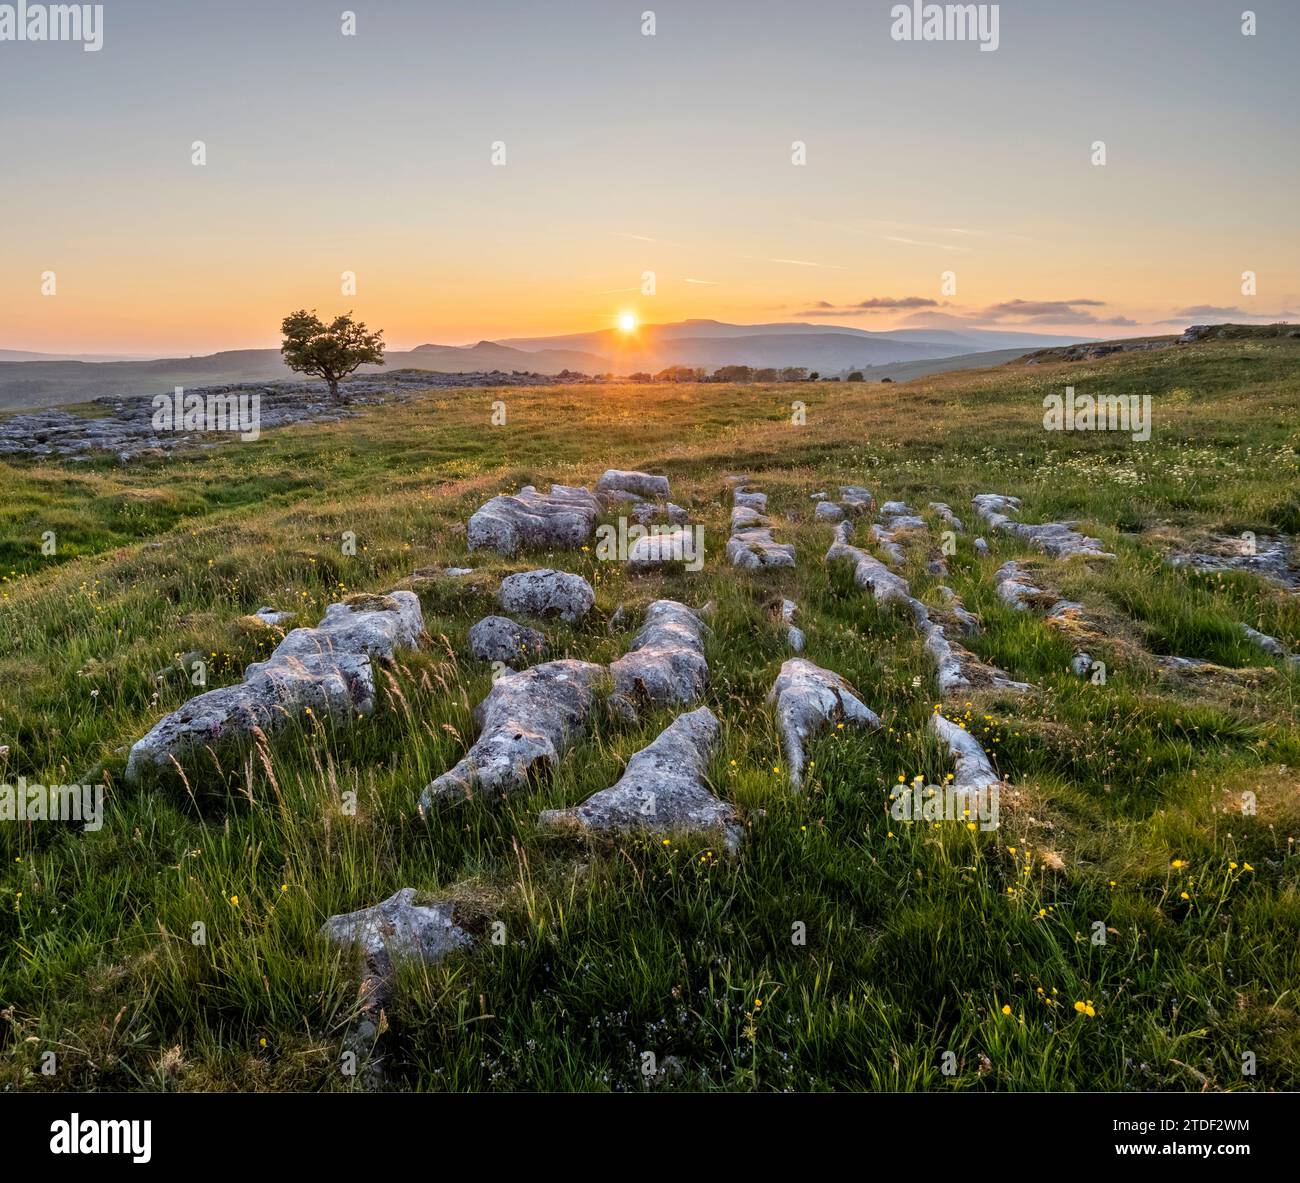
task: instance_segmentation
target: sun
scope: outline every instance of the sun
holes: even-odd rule
[[[617,320],[618,328],[625,333],[631,333],[635,331],[638,326],[638,320],[636,314],[629,311],[619,313]]]

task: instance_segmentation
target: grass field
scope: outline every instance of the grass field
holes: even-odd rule
[[[1161,562],[1168,542],[1202,530],[1300,533],[1300,341],[1218,341],[1086,362],[964,371],[899,385],[615,386],[441,391],[343,422],[267,433],[260,441],[128,464],[0,464],[0,780],[108,785],[105,828],[0,824],[0,1080],[7,1089],[340,1090],[361,1087],[338,1063],[357,1005],[357,966],[316,935],[326,916],[372,904],[404,886],[468,900],[509,934],[435,968],[404,967],[385,1019],[389,1087],[428,1089],[1267,1089],[1300,1087],[1300,719],[1300,675],[1264,661],[1235,631],[1243,621],[1300,650],[1300,599],[1246,575],[1200,576]],[[548,565],[586,574],[598,598],[583,625],[547,628],[554,652],[606,663],[626,650],[644,606],[661,595],[715,607],[707,701],[724,727],[711,785],[744,812],[748,835],[735,859],[694,841],[587,844],[537,832],[537,813],[603,789],[672,716],[664,711],[634,726],[602,715],[549,781],[496,807],[474,801],[426,826],[414,812],[420,788],[460,758],[491,673],[466,655],[466,629],[490,610],[501,575]],[[943,702],[975,730],[1012,786],[996,833],[891,822],[887,795],[900,778],[941,782],[949,763],[924,726],[940,699],[917,630],[822,562],[832,531],[812,521],[810,493],[842,483],[867,485],[879,500],[947,501],[967,523],[948,581],[986,626],[969,647],[1036,689]],[[386,675],[376,715],[347,730],[307,726],[246,757],[195,761],[185,785],[134,790],[121,783],[128,746],[193,692],[176,658],[207,653],[211,686],[233,681],[280,638],[246,617],[263,604],[294,609],[310,625],[341,595],[398,586],[419,590],[432,643]],[[529,483],[590,483],[608,466],[663,471],[706,535],[705,570],[639,575],[580,551],[505,560],[464,551],[465,520],[490,495]],[[845,675],[886,724],[878,734],[839,732],[814,745],[803,794],[791,792],[765,696],[788,650],[773,603],[798,601],[811,659]],[[1015,556],[1107,624],[1105,686],[1071,675],[1069,639],[1000,605],[990,576]],[[1003,536],[975,554],[969,497],[985,490],[1022,496],[1025,522],[1078,518],[1119,557],[1110,565],[1056,564]],[[730,473],[741,471],[769,494],[779,540],[797,544],[796,571],[746,574],[725,565]],[[1044,432],[1042,399],[1069,384],[1083,393],[1152,395],[1153,438]],[[1254,673],[1175,680],[1153,657],[1200,657]],[[905,571],[920,599],[936,602],[921,549]],[[468,579],[410,578],[419,567],[474,565]],[[670,1068],[647,1081],[643,1052]],[[507,425],[490,426],[495,399],[506,401]],[[1243,816],[1242,793],[1257,794],[1258,815]]]

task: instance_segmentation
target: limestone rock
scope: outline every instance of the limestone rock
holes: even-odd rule
[[[397,591],[385,596],[358,596],[330,605],[318,627],[292,629],[265,661],[248,665],[242,683],[215,689],[195,697],[161,720],[132,747],[124,774],[128,782],[136,782],[147,772],[167,769],[195,750],[250,738],[256,727],[269,736],[291,719],[302,719],[309,709],[314,716],[344,721],[373,710],[375,685],[372,660],[390,660],[398,649],[415,647],[425,632],[419,599],[410,591]]]
[[[955,761],[954,786],[959,791],[976,790],[1002,785],[1002,780],[994,770],[985,751],[979,743],[968,731],[947,719],[937,711],[931,717],[931,727],[941,741],[948,747],[950,756]]]
[[[731,565],[745,569],[772,568],[793,568],[795,564],[795,550],[793,545],[775,543],[770,530],[765,528],[754,528],[734,533],[727,543],[726,553]]]
[[[542,812],[539,821],[542,827],[604,833],[644,832],[659,835],[690,833],[717,833],[725,849],[736,850],[743,831],[734,808],[715,797],[704,784],[705,772],[721,731],[716,717],[705,707],[677,717],[652,743],[632,756],[622,776],[613,787],[596,793],[577,807]]]
[[[806,746],[810,739],[839,722],[864,725],[873,729],[881,726],[878,716],[860,701],[851,685],[839,675],[802,658],[793,658],[784,662],[767,700],[775,709],[782,737],[787,766],[792,784],[799,789],[806,764]]]
[[[373,907],[329,917],[320,933],[335,945],[359,949],[371,970],[387,978],[395,961],[410,959],[433,965],[473,943],[471,935],[455,923],[452,904],[448,902],[426,905],[415,905],[416,889],[405,887]]]
[[[609,469],[597,480],[596,491],[601,494],[617,491],[631,493],[637,496],[652,499],[669,497],[669,482],[667,476],[647,474],[643,472]]]
[[[647,609],[645,621],[628,652],[610,665],[618,707],[634,718],[640,706],[684,705],[693,702],[703,694],[708,682],[708,667],[704,652],[704,638],[709,629],[687,605],[671,600],[656,600]]]
[[[1078,555],[1093,558],[1114,559],[1114,554],[1103,551],[1103,545],[1099,540],[1081,534],[1071,528],[1078,523],[1057,522],[1031,526],[1014,520],[1008,515],[1020,512],[1021,504],[1019,499],[997,494],[978,494],[973,500],[977,516],[991,529],[1011,534],[1028,542],[1055,558],[1065,558]]]
[[[509,557],[523,549],[576,548],[588,542],[603,508],[597,498],[586,489],[553,484],[548,494],[541,494],[532,486],[524,486],[517,495],[499,495],[491,499],[471,516],[466,533],[469,550],[488,549]]]
[[[594,604],[594,592],[589,583],[580,575],[548,569],[537,569],[508,576],[502,580],[497,599],[505,611],[538,617],[557,617],[567,622],[574,622],[586,614]]]
[[[551,771],[576,734],[586,727],[594,704],[593,684],[605,671],[601,665],[568,659],[538,665],[500,677],[474,712],[480,736],[457,765],[425,787],[419,803],[421,815],[427,817],[436,805],[456,802],[478,795],[494,800],[524,786],[533,771]]]
[[[519,624],[508,618],[497,615],[490,615],[480,620],[469,629],[468,640],[471,653],[477,660],[510,664],[527,664],[538,659],[545,649],[545,636],[539,631]]]

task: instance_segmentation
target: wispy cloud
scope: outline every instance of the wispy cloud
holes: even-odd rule
[[[802,316],[817,317],[850,316],[870,315],[891,311],[909,310],[939,306],[939,302],[929,298],[911,296],[902,298],[886,297],[878,297],[866,299],[853,304],[839,305],[823,300],[797,314]]]

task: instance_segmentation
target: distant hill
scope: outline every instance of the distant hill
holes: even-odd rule
[[[898,364],[917,365],[989,350],[1038,349],[1074,344],[1084,339],[976,330],[900,330],[873,332],[850,327],[796,322],[743,325],[695,319],[670,324],[644,325],[631,334],[613,330],[452,346],[429,343],[408,351],[388,351],[388,369],[420,369],[439,373],[528,372],[553,375],[563,372],[628,374],[684,365],[712,370],[727,364],[780,368],[800,366],[826,374]],[[284,366],[277,349],[252,349],[181,358],[108,360],[92,355],[46,355],[0,350],[0,408],[27,408],[85,401],[106,395],[151,395],[168,392],[174,387],[285,380],[296,377]],[[378,372],[381,367],[362,367],[361,373]],[[916,373],[935,372],[927,365]]]

